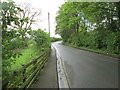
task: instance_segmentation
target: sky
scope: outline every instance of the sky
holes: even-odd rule
[[[17,4],[24,3],[25,2],[30,3],[33,8],[36,8],[41,9],[42,13],[41,11],[41,15],[40,18],[41,22],[39,22],[37,26],[33,27],[34,28],[40,28],[44,30],[45,28],[48,33],[48,11],[50,14],[50,26],[51,36],[56,36],[56,37],[60,35],[55,35],[55,18],[56,14],[59,9],[59,8],[63,3],[64,5],[64,0],[12,0]]]

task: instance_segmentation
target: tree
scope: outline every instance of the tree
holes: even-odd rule
[[[32,25],[37,24],[35,23],[40,21],[40,19],[39,18],[41,14],[41,10],[39,9],[32,8],[32,6],[28,3],[24,3],[22,4],[18,4],[18,8],[19,6],[21,10],[20,11],[17,15],[19,19],[16,21],[16,25],[13,26],[13,28],[17,28],[19,31],[19,32],[22,36],[22,40],[25,41],[26,35],[27,34],[29,34],[29,32],[31,29]]]
[[[2,5],[2,7],[0,11],[1,11],[2,15],[1,16],[2,20],[1,24],[2,28],[2,50],[3,48],[2,57],[3,59],[7,59],[11,57],[12,56],[16,56],[16,54],[12,51],[10,50],[12,49],[11,46],[12,39],[16,38],[18,35],[16,33],[18,32],[15,30],[8,27],[12,25],[12,23],[15,23],[15,20],[19,17],[16,16],[17,12],[18,14],[19,8],[17,8],[15,4],[12,2],[4,2],[0,4]]]
[[[38,52],[38,54],[42,51],[48,50],[50,47],[50,38],[49,34],[45,32],[40,29],[36,30],[31,31],[31,38],[35,46],[34,46],[36,49],[35,48],[36,52]]]
[[[120,37],[119,32],[120,34],[119,11],[119,3],[109,2],[100,3],[98,2],[67,2],[61,6],[57,16],[56,19],[57,24],[56,29],[56,33],[60,34],[62,37],[64,42],[71,43],[77,46],[82,46],[97,49],[107,49],[105,50],[109,53],[116,53],[118,54],[120,50],[120,43],[118,38]]]

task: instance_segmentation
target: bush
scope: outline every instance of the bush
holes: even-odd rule
[[[49,48],[50,48],[51,45],[49,44],[51,44],[49,34],[39,29],[37,30],[35,30],[31,32],[31,39],[32,39],[37,51],[43,51]]]
[[[63,38],[58,38],[52,37],[51,40],[51,42],[61,41],[62,39]]]

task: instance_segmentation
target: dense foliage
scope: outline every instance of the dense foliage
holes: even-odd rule
[[[32,30],[32,28],[31,26],[33,18],[31,19],[26,16],[25,18],[25,15],[22,19],[22,17],[19,17],[19,13],[24,11],[24,10],[17,6],[14,2],[10,2],[6,1],[7,2],[0,2],[0,3],[2,6],[2,8],[0,8],[0,12],[1,14],[0,18],[3,20],[1,20],[2,34],[2,69],[4,76],[7,76],[10,72],[11,74],[11,69],[13,66],[17,66],[13,68],[15,68],[16,69],[23,64],[26,64],[24,63],[17,64],[19,63],[17,62],[25,62],[24,60],[26,60],[26,58],[29,58],[29,61],[27,61],[26,63],[28,62],[34,58],[38,57],[44,51],[50,48],[50,41],[49,34],[48,34],[44,32],[40,29],[36,30]],[[24,25],[24,28],[19,28],[22,27],[24,23],[30,23],[27,21],[31,21],[29,26],[28,28],[26,24],[26,28]],[[23,58],[20,57],[24,57],[25,58]],[[18,58],[22,58],[21,59],[20,59]],[[16,64],[18,65],[14,65],[15,64]],[[30,50],[31,52],[29,52]],[[28,54],[30,53],[30,55]],[[31,57],[32,55],[32,59]],[[23,55],[24,54],[26,55]],[[21,61],[18,61],[19,60]]]
[[[61,6],[58,12],[58,14],[56,18],[57,25],[56,28],[56,33],[60,34],[63,39],[63,40],[65,43],[69,43],[79,47],[88,47],[92,49],[101,49],[106,50],[107,53],[112,54],[116,54],[120,55],[120,7],[120,2],[81,2],[67,2]]]
[[[9,26],[12,26],[12,24],[15,24],[18,18],[17,18],[16,14],[19,12],[19,8],[17,7],[16,6],[16,5],[11,2],[5,2],[1,3],[2,7],[0,11],[2,12],[0,12],[2,15],[1,14],[0,18],[2,18],[2,24],[1,22],[2,30],[2,57],[4,65],[5,66],[9,65],[10,64],[10,60],[8,61],[6,61],[12,57],[16,58],[14,57],[16,57],[18,53],[17,53],[12,50],[16,50],[14,49],[21,47],[23,45],[21,41],[17,43],[15,42],[18,41],[20,38],[20,34],[16,32],[18,31],[15,29],[13,29]]]
[[[62,39],[63,38],[51,37],[51,42],[61,41]]]
[[[45,32],[39,29],[37,30],[31,31],[31,38],[33,42],[31,43],[34,43],[34,47],[37,49],[34,49],[39,51],[37,52],[46,50],[49,48],[50,48],[50,42],[51,44],[50,39],[49,33],[48,35],[46,32]]]

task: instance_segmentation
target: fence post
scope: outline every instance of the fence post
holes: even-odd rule
[[[8,86],[9,80],[6,84],[2,85],[2,89],[6,89],[7,87],[6,88],[7,84]],[[2,83],[3,83],[3,82],[2,81]]]
[[[35,66],[38,61],[37,59],[36,62],[35,60],[33,66],[34,64],[34,70],[38,67],[36,66],[35,68]]]
[[[23,71],[23,77],[25,75],[26,69],[26,67]],[[23,84],[26,80],[26,76],[23,80]],[[22,66],[24,66],[23,64]]]
[[[44,69],[44,64],[45,60],[41,60],[42,62],[42,69]],[[46,50],[44,54],[45,56],[42,58],[45,59],[46,57]]]

